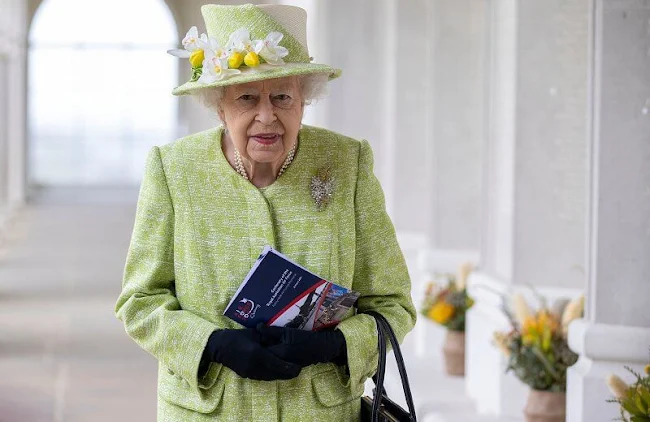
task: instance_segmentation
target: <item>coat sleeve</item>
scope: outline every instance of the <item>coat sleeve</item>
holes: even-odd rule
[[[411,300],[411,284],[406,264],[397,240],[394,227],[385,209],[384,195],[379,182],[373,172],[373,154],[368,142],[364,140],[360,145],[359,160],[355,201],[355,226],[356,242],[353,290],[359,292],[358,309],[360,313],[371,310],[381,313],[389,322],[400,342],[413,327],[416,320],[416,311]],[[376,371],[378,353],[376,324],[373,316],[358,314],[341,322],[338,327],[346,337],[348,366],[353,391]]]
[[[174,211],[158,146],[153,148],[148,156],[143,180],[140,190],[134,227],[124,270],[122,290],[115,307],[116,316],[123,322],[127,333],[135,342],[152,355],[173,374],[180,376],[197,392],[202,380],[196,378],[201,356],[210,334],[217,328],[214,324],[192,313],[182,309],[175,295],[174,250]]]

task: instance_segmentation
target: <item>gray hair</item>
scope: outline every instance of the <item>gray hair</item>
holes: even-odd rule
[[[329,79],[329,74],[325,73],[314,73],[316,74],[298,75],[303,104],[308,105],[321,99],[327,95],[327,91]],[[214,111],[216,115],[225,91],[225,87],[221,87],[207,88],[198,90],[193,96],[209,109]]]

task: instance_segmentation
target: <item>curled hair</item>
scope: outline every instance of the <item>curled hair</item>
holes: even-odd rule
[[[326,73],[317,73],[313,74],[310,74],[299,76],[300,87],[304,105],[308,105],[326,97],[329,79],[329,75]]]
[[[316,74],[298,75],[303,104],[308,105],[325,97],[327,94],[329,75],[325,73],[314,73]],[[202,104],[212,111],[218,116],[218,111],[225,92],[225,87],[221,87],[205,88],[192,95],[199,100]]]

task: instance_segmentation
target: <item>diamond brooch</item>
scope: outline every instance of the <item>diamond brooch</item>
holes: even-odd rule
[[[310,185],[311,195],[315,202],[318,211],[322,210],[327,206],[331,199],[334,188],[334,180],[331,175],[331,167],[326,167],[318,170],[317,175],[312,177]]]

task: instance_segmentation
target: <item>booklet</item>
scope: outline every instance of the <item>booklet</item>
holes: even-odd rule
[[[254,327],[261,322],[271,326],[282,326],[312,331],[335,326],[355,303],[360,294],[325,280],[299,265],[269,246],[265,246],[261,254],[240,286],[223,314],[246,327]]]

